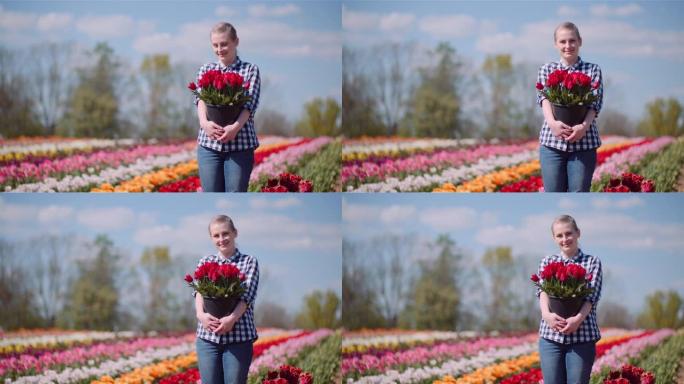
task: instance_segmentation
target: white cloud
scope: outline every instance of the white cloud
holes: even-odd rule
[[[550,225],[555,216],[551,213],[545,214],[531,215],[521,218],[519,224],[514,224],[487,226],[483,227],[476,233],[475,240],[479,243],[485,246],[507,246],[514,245],[518,251],[532,251],[536,252],[545,247],[553,244],[550,229]]]
[[[133,18],[127,15],[117,15],[97,16],[89,15],[78,19],[76,23],[77,29],[93,38],[112,38],[132,35],[136,29],[136,23]]]
[[[237,15],[237,10],[234,8],[227,6],[218,6],[215,10],[215,15],[219,17],[232,17]]]
[[[632,3],[627,5],[611,7],[611,6],[606,4],[602,4],[594,5],[590,7],[590,13],[595,16],[605,17],[616,16],[620,16],[622,17],[634,15],[642,12],[644,10],[638,4]]]
[[[38,221],[41,223],[51,223],[71,220],[74,213],[73,207],[54,205],[50,205],[46,207],[39,210],[38,217]]]
[[[10,11],[0,7],[0,29],[15,31],[33,28],[36,25],[37,15],[31,13]]]
[[[440,38],[458,38],[470,36],[477,31],[478,21],[473,17],[469,15],[459,14],[454,14],[450,15],[430,16],[422,18],[419,22],[419,28],[423,31]]]
[[[446,208],[434,209],[429,209],[422,211],[419,215],[419,220],[423,223],[431,226],[438,231],[442,231],[459,230],[475,226],[477,224],[479,215],[474,209],[465,207],[444,207]]]
[[[231,201],[227,199],[221,199],[216,202],[216,208],[222,210],[230,210],[236,208],[236,205],[234,201]]]
[[[176,43],[174,36],[168,33],[154,33],[156,34],[144,35],[139,37],[133,42],[133,46],[137,51],[149,54],[168,53],[174,51]]]
[[[280,6],[269,6],[262,4],[257,5],[253,5],[248,8],[248,12],[251,16],[258,17],[279,17],[292,15],[300,12],[300,8],[294,4],[287,4]]]
[[[577,201],[567,197],[561,197],[558,202],[558,206],[560,209],[567,210],[574,209],[578,207],[579,205]]]
[[[349,32],[354,32],[373,29],[378,27],[381,17],[379,14],[354,11],[348,10],[343,4],[342,13],[342,27]]]
[[[615,209],[629,209],[640,206],[642,206],[646,203],[640,198],[635,196],[636,197],[614,198],[610,198],[598,197],[591,200],[592,206],[598,209],[614,210]]]
[[[558,9],[557,11],[557,15],[566,17],[575,16],[579,14],[579,12],[576,8],[569,6],[565,5],[561,5]]]
[[[367,204],[349,203],[346,198],[342,198],[342,218],[345,224],[366,224],[377,219],[380,215],[380,211],[379,207],[373,205]]]
[[[76,213],[76,219],[79,223],[95,230],[115,230],[124,228],[133,225],[135,222],[135,212],[129,208],[123,207],[114,207],[110,208],[91,208],[85,209]]]
[[[44,31],[50,31],[54,30],[63,29],[71,25],[73,18],[72,14],[63,13],[48,13],[39,17],[37,21],[37,26],[39,30]]]
[[[279,196],[275,197],[265,198],[259,197],[251,198],[249,203],[252,208],[265,210],[276,209],[282,209],[291,207],[300,206],[304,203],[298,198],[294,197],[285,197],[281,198]]]
[[[402,30],[407,28],[412,25],[415,19],[415,15],[411,14],[403,13],[398,13],[394,12],[387,15],[381,17],[379,25],[380,29],[384,31],[389,31]]]
[[[9,225],[13,223],[28,221],[33,221],[37,220],[39,210],[36,206],[24,204],[7,203],[4,198],[0,198],[0,222],[4,222]]]
[[[392,205],[392,206],[381,209],[380,216],[381,221],[385,223],[394,225],[399,226],[403,225],[405,221],[411,221],[415,220],[417,210],[415,206],[409,205]]]

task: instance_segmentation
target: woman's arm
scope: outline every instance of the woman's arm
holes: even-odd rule
[[[567,326],[567,320],[549,310],[549,298],[546,292],[542,291],[539,296],[540,309],[542,316],[544,320],[549,326],[555,330],[560,332],[560,330]]]
[[[592,305],[590,301],[585,301],[582,306],[578,314],[567,319],[566,320],[566,325],[560,331],[561,333],[568,334],[574,333],[579,327],[584,320],[588,315],[592,309]]]
[[[560,139],[567,139],[573,132],[571,127],[561,121],[556,120],[553,114],[551,104],[549,100],[544,98],[541,102],[544,118],[547,124],[550,128],[554,136]]]
[[[204,312],[203,305],[203,299],[200,293],[196,293],[195,298],[195,303],[196,315],[197,319],[201,322],[204,328],[208,330],[213,332],[217,332],[217,328],[220,324],[219,320],[211,314]]]
[[[210,139],[217,140],[223,135],[225,135],[224,128],[214,122],[207,119],[206,116],[207,109],[206,108],[206,104],[200,99],[197,104],[197,113],[200,126],[205,132]]]
[[[595,117],[597,112],[593,108],[589,108],[584,120],[581,124],[576,125],[572,127],[572,134],[567,137],[567,142],[573,143],[580,140],[585,136],[587,131],[591,125]]]

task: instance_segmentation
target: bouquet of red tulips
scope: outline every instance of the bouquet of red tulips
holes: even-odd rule
[[[262,382],[262,384],[313,384],[313,378],[311,374],[307,372],[302,372],[302,369],[292,366],[284,365],[279,367],[277,370],[269,371],[266,378]]]
[[[313,187],[311,181],[305,180],[300,176],[289,173],[281,173],[278,177],[269,179],[266,186],[261,189],[261,192],[313,192]]]
[[[603,189],[603,192],[655,192],[655,186],[653,180],[647,179],[640,175],[632,173],[624,173],[618,178],[611,178],[608,186]]]

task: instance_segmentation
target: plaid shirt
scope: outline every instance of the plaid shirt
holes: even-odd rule
[[[243,254],[237,249],[231,258],[214,255],[205,256],[198,262],[198,267],[207,262],[216,262],[220,264],[226,264],[230,263],[236,265],[241,272],[245,274],[246,278],[242,285],[246,285],[247,291],[242,295],[241,300],[248,304],[247,309],[235,324],[231,331],[223,335],[219,335],[204,328],[202,324],[198,321],[196,337],[218,344],[224,344],[237,343],[256,340],[258,337],[256,328],[254,322],[254,316],[253,311],[259,280],[259,274],[258,263],[255,257]],[[197,293],[193,290],[193,297]]]
[[[596,312],[597,305],[601,295],[602,281],[602,267],[599,258],[594,256],[585,254],[579,249],[577,254],[572,260],[559,255],[548,256],[541,261],[538,272],[538,276],[541,276],[541,271],[551,262],[575,263],[581,265],[587,272],[593,275],[590,285],[594,290],[585,300],[592,303],[592,307],[590,312],[575,332],[568,335],[562,334],[551,328],[542,318],[539,331],[539,336],[548,340],[564,344],[572,344],[596,341],[601,338],[600,331],[597,323]],[[536,294],[538,298],[541,293],[541,289],[537,288]]]
[[[540,144],[549,147],[568,152],[582,151],[594,149],[600,147],[601,143],[596,122],[600,111],[602,107],[603,95],[603,86],[601,69],[598,65],[583,61],[579,56],[577,62],[571,66],[567,66],[560,62],[551,62],[544,65],[539,69],[537,82],[545,85],[548,77],[554,70],[567,70],[570,72],[581,72],[591,77],[592,84],[598,81],[599,87],[597,90],[598,99],[589,106],[596,111],[596,115],[584,137],[575,143],[570,143],[554,136],[545,119],[540,132]],[[537,91],[537,103],[541,108],[542,102],[546,98],[541,91]]]
[[[219,62],[209,63],[202,66],[199,70],[197,76],[197,83],[204,73],[210,70],[219,70],[223,72],[236,72],[242,76],[246,82],[249,82],[248,94],[252,96],[251,100],[244,105],[243,108],[251,111],[250,117],[233,140],[225,143],[209,138],[202,128],[199,129],[198,144],[204,147],[221,152],[229,152],[240,151],[257,148],[259,144],[255,130],[254,123],[254,116],[259,103],[260,89],[260,76],[258,67],[256,65],[241,61],[237,56],[235,62],[227,67]],[[195,105],[199,103],[199,98],[195,95]]]

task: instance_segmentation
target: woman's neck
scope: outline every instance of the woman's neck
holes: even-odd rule
[[[567,66],[572,66],[576,64],[578,60],[578,56],[575,56],[572,62],[568,61],[563,58],[560,59],[561,63],[562,63]]]
[[[227,58],[225,62],[220,60],[221,63],[225,66],[229,66],[235,62],[237,58],[237,55],[231,58]]]
[[[563,251],[561,251],[561,256],[562,256],[567,259],[571,259],[575,257],[578,253],[579,252],[579,248],[575,248],[575,249],[570,251],[567,253]]]
[[[223,257],[227,259],[228,258],[232,257],[234,254],[236,249],[234,246],[229,252],[228,254],[223,253],[225,252],[219,251],[219,254]]]

